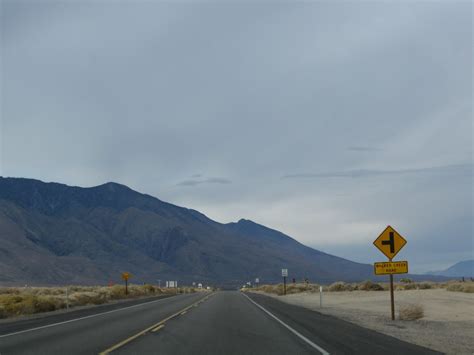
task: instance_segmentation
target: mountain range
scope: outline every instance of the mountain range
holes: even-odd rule
[[[432,275],[439,275],[449,277],[474,277],[474,260],[465,260],[467,261],[462,261],[455,264],[444,270],[428,272],[427,274]]]
[[[257,277],[263,282],[281,282],[281,268],[289,268],[289,280],[308,278],[311,282],[356,281],[373,278],[373,269],[371,265],[354,262],[310,248],[282,233],[245,219],[234,223],[222,224],[210,219],[200,212],[170,204],[148,195],[137,192],[121,184],[110,183],[88,188],[75,187],[57,183],[47,183],[32,179],[0,177],[0,284],[6,285],[29,284],[46,285],[61,284],[101,284],[120,282],[120,273],[126,271],[132,274],[132,283],[155,282],[159,280],[178,280],[182,283],[200,282],[225,286],[240,285]]]

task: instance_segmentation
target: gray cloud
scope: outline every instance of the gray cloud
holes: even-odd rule
[[[289,174],[282,177],[288,179],[301,178],[330,178],[334,177],[347,178],[353,178],[374,177],[388,175],[422,174],[432,173],[430,174],[449,173],[463,174],[468,176],[472,176],[472,164],[458,164],[454,165],[450,165],[429,167],[405,169],[381,170],[362,169],[343,171],[316,173]]]
[[[190,187],[199,185],[204,184],[229,184],[233,183],[228,179],[224,178],[213,177],[215,178],[207,178],[199,180],[195,179],[184,180],[184,181],[178,183],[177,186],[186,186]]]
[[[240,2],[70,1],[5,0],[1,2],[1,94],[0,175],[29,177],[84,186],[98,185],[106,181],[116,181],[170,202],[198,210],[223,223],[245,217],[284,231],[304,243],[365,262],[371,262],[379,255],[363,252],[386,225],[391,224],[406,235],[412,271],[437,262],[446,263],[472,257],[473,214],[472,175],[472,80],[468,74],[472,68],[472,11],[470,2],[388,1]],[[432,248],[427,255],[421,241],[433,238]],[[279,178],[289,172],[303,172],[283,179]]]
[[[384,149],[374,147],[362,146],[352,146],[347,148],[348,151],[365,152],[374,152],[381,151]]]

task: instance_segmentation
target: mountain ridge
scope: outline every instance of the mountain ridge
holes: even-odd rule
[[[27,283],[43,284],[120,282],[120,273],[127,270],[134,275],[133,282],[154,282],[158,279],[179,280],[186,283],[195,282],[205,282],[223,285],[240,285],[244,282],[259,277],[262,282],[279,282],[281,278],[281,268],[288,268],[290,272],[289,278],[303,279],[308,278],[314,282],[353,281],[374,278],[372,266],[351,261],[305,246],[284,233],[245,219],[225,224],[214,221],[198,211],[174,205],[113,182],[86,188],[23,178],[0,178],[0,284]]]
[[[437,275],[449,277],[474,277],[474,259],[470,260],[466,260],[458,262],[443,270],[436,271],[432,271],[425,273],[428,275]]]

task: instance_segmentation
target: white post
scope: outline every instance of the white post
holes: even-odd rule
[[[68,287],[66,287],[66,309],[69,310],[69,300]]]
[[[320,291],[320,308],[322,308],[323,291],[323,287],[321,285],[319,289]]]

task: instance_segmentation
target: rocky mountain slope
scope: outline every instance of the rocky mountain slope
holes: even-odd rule
[[[313,281],[328,282],[336,280],[348,281],[372,278],[372,267],[330,255],[305,246],[286,235],[248,220],[241,220],[237,223],[219,224],[196,211],[169,204],[151,196],[139,193],[119,184],[110,183],[90,188],[73,187],[56,183],[45,183],[37,180],[17,178],[0,178],[0,284],[37,284],[90,283],[101,284],[120,281],[120,272],[129,270],[134,276],[132,282],[152,282],[175,279],[187,283],[195,281],[226,285],[237,285],[257,277],[263,282],[275,282],[280,280],[281,268],[289,268],[289,279],[294,277],[300,280],[306,277]]]

